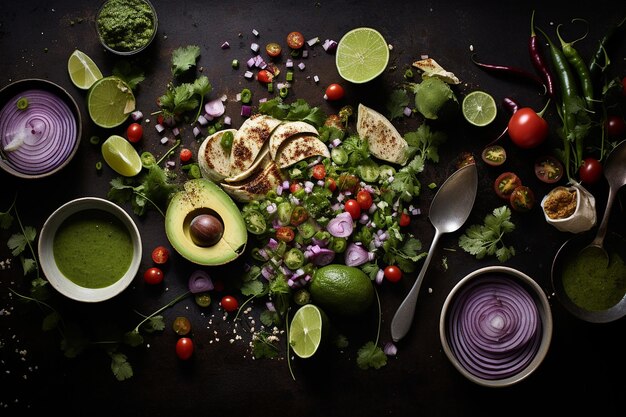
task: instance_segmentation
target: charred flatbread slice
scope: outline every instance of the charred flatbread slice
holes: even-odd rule
[[[302,121],[286,121],[288,122],[281,123],[272,133],[270,137],[269,145],[270,157],[275,160],[280,147],[284,142],[297,135],[311,135],[318,136],[319,134],[316,128],[310,124]]]
[[[253,165],[260,153],[264,145],[269,139],[272,132],[281,122],[280,120],[267,115],[256,114],[246,120],[238,130],[234,137],[230,155],[230,175],[235,176],[245,171]]]
[[[360,103],[358,107],[357,126],[357,131],[360,137],[367,140],[369,152],[374,156],[379,159],[389,162],[402,165],[407,162],[409,145],[387,118],[376,111]]]
[[[317,136],[311,135],[304,135],[293,137],[284,143],[279,149],[275,160],[279,168],[286,168],[302,160],[315,156],[330,157],[330,153],[328,148]]]
[[[262,169],[261,165],[268,162],[267,156],[269,155],[269,147],[266,143],[259,153],[259,154],[254,162],[249,168],[242,172],[236,175],[227,177],[223,179],[224,182],[231,183],[241,182],[250,176],[256,171],[260,168]]]
[[[218,182],[230,175],[230,151],[227,151],[221,144],[222,137],[228,132],[234,136],[237,131],[236,129],[226,129],[217,132],[207,137],[201,144],[198,151],[198,163],[203,177],[213,181]]]
[[[434,59],[430,58],[426,58],[415,62],[412,65],[422,71],[422,77],[436,77],[449,84],[460,84],[460,80],[455,76],[455,74],[446,70],[437,63]]]
[[[263,163],[259,164],[258,169],[254,171],[251,175],[244,180],[236,183],[222,183],[221,186],[233,199],[239,202],[247,202],[264,197],[269,191],[274,190],[283,182],[284,178],[281,171],[278,167],[275,162],[270,159],[268,153],[263,159]]]

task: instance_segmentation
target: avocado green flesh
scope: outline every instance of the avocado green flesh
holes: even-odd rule
[[[194,179],[186,182],[183,190],[174,195],[167,209],[165,220],[165,228],[168,239],[175,250],[185,258],[197,264],[204,265],[221,265],[232,261],[244,252],[248,236],[245,224],[239,209],[231,198],[217,185],[207,179]],[[212,214],[219,218],[224,226],[224,232],[222,238],[215,245],[208,247],[199,246],[194,243],[190,235],[189,226],[194,217],[201,214]]]

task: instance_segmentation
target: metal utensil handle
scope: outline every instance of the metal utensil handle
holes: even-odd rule
[[[408,294],[395,313],[391,323],[391,333],[393,341],[396,342],[402,339],[408,332],[411,326],[414,316],[417,299],[422,282],[434,252],[437,243],[441,235],[438,229],[435,229],[435,234],[426,258],[418,275],[413,285]]]
[[[608,226],[610,214],[612,207],[617,191],[615,188],[610,186],[609,189],[609,195],[607,203],[603,217],[595,238],[592,243],[592,245],[600,247],[602,246],[607,230]]]

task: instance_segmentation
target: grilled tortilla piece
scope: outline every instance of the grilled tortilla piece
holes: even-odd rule
[[[230,155],[230,176],[235,176],[245,171],[252,166],[259,155],[264,145],[269,139],[272,132],[281,122],[280,120],[267,115],[256,114],[247,119],[237,131],[234,137]]]
[[[387,118],[374,110],[359,103],[358,109],[357,124],[357,131],[360,137],[367,140],[370,153],[377,158],[392,163],[403,165],[407,162],[409,145]]]
[[[281,123],[271,134],[269,142],[269,149],[271,158],[275,160],[280,147],[284,142],[297,135],[311,135],[318,136],[319,134],[315,127],[308,123],[300,121],[286,121],[288,122]]]
[[[286,168],[300,161],[313,156],[320,156],[330,158],[330,153],[328,148],[317,136],[311,135],[298,135],[290,139],[280,147],[275,160],[279,168]]]
[[[230,175],[230,152],[225,150],[221,144],[221,140],[225,133],[229,132],[235,135],[237,131],[236,129],[226,129],[217,132],[207,137],[201,144],[198,153],[198,163],[203,177],[215,182],[219,182]]]
[[[451,72],[447,71],[437,63],[434,59],[430,58],[426,58],[415,62],[412,65],[417,68],[423,72],[422,77],[434,77],[439,78],[443,81],[449,84],[460,84],[460,80]]]
[[[222,183],[221,186],[233,199],[239,202],[247,202],[264,197],[270,191],[276,189],[278,185],[282,183],[284,179],[281,171],[278,167],[275,162],[271,160],[268,153],[266,153],[262,162],[258,164],[258,169],[245,179],[239,182],[233,183]]]
[[[256,159],[250,167],[244,171],[236,175],[227,177],[223,179],[224,182],[229,183],[233,183],[240,182],[252,175],[255,171],[259,169],[263,169],[262,165],[268,162],[267,156],[269,153],[269,147],[266,143],[259,153]]]

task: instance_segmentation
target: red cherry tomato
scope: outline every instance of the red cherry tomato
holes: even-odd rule
[[[334,101],[339,100],[343,98],[345,93],[344,89],[340,84],[334,83],[328,86],[325,91],[325,99],[332,101]]]
[[[286,242],[290,242],[295,238],[295,234],[294,230],[290,227],[284,226],[280,226],[276,231],[276,238],[281,241]]]
[[[588,184],[593,184],[599,181],[602,176],[603,172],[603,168],[601,163],[597,159],[592,157],[589,157],[584,159],[579,170],[579,177],[582,182]]]
[[[526,212],[532,209],[535,203],[535,197],[533,191],[529,187],[521,185],[514,189],[510,196],[510,203],[512,208],[517,211],[522,212]]]
[[[237,299],[231,296],[227,295],[221,299],[221,305],[224,310],[228,312],[232,312],[238,309],[239,305]]]
[[[313,167],[312,172],[312,177],[319,180],[324,179],[326,175],[326,170],[324,165],[322,164],[318,164]]]
[[[404,213],[401,213],[398,223],[401,227],[405,227],[409,225],[411,220],[409,215],[408,214],[403,212]]]
[[[265,48],[266,52],[269,56],[273,58],[279,56],[281,53],[282,49],[280,45],[278,43],[272,42],[273,43],[268,43]]]
[[[366,190],[360,190],[357,194],[357,195],[356,199],[359,205],[362,210],[368,210],[371,206],[373,202],[373,200],[371,194]]]
[[[192,339],[188,337],[182,337],[177,340],[176,346],[176,353],[180,360],[187,360],[193,355],[194,347]]]
[[[510,119],[508,125],[509,136],[515,145],[521,148],[528,149],[536,147],[543,143],[547,139],[549,131],[548,123],[531,108],[527,107],[520,109],[513,114]]]
[[[130,142],[135,143],[140,141],[142,137],[143,133],[143,129],[141,125],[138,123],[132,123],[128,126],[127,131],[127,137]]]
[[[257,80],[260,82],[265,83],[269,83],[273,81],[274,75],[269,70],[263,69],[258,72],[257,76]]]
[[[292,182],[290,185],[289,189],[290,193],[294,193],[303,188],[301,184],[297,182]]]
[[[511,194],[517,187],[522,185],[521,179],[513,172],[504,172],[498,176],[494,183],[494,190],[499,197],[506,200],[509,200]]]
[[[337,189],[337,185],[335,180],[332,178],[327,178],[325,182],[325,186],[332,192],[333,192]]]
[[[151,256],[154,263],[159,264],[165,264],[168,260],[170,255],[169,251],[166,247],[162,246],[157,246],[157,247],[153,249]]]
[[[291,32],[287,35],[287,44],[290,48],[295,49],[299,49],[303,47],[305,40],[303,34],[299,32],[295,31]]]
[[[163,271],[160,268],[156,267],[152,267],[147,269],[144,273],[144,281],[149,284],[154,285],[158,284],[162,282],[164,277]]]
[[[190,161],[193,155],[192,156],[192,151],[186,148],[182,148],[180,152],[180,158],[181,162],[186,162]]]
[[[612,139],[621,139],[626,137],[626,123],[622,117],[616,115],[608,116],[606,126],[608,137]]]
[[[548,155],[537,158],[534,165],[534,170],[537,178],[543,182],[548,183],[554,183],[558,181],[562,178],[564,171],[564,167],[560,160],[559,161],[556,157]]]
[[[402,277],[402,272],[400,268],[394,265],[388,265],[384,270],[384,277],[389,281],[394,283],[399,281]]]
[[[356,199],[350,199],[345,202],[345,203],[344,207],[345,211],[349,213],[353,220],[354,219],[359,219],[361,214],[361,207]]]

